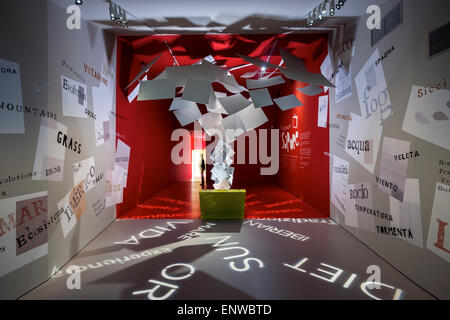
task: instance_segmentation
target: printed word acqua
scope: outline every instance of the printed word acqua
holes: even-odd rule
[[[352,140],[348,140],[347,145],[347,149],[356,150],[358,155],[360,152],[361,151],[370,151],[370,144],[368,140],[356,140],[358,141]]]

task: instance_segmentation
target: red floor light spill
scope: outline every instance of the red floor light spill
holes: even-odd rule
[[[194,182],[180,182],[173,185],[147,200],[136,208],[119,217],[119,219],[200,219],[201,217],[198,191],[201,189],[198,183]],[[245,187],[247,194],[245,208],[245,218],[257,219],[262,218],[326,218],[330,215],[318,211],[310,206],[301,199],[298,198],[276,185],[271,184],[265,185],[252,185]],[[170,202],[170,206],[166,205]]]

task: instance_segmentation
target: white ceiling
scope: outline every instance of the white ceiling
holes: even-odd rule
[[[218,33],[222,32],[231,33],[242,32],[279,33],[303,29],[304,22],[300,22],[308,13],[322,2],[321,0],[112,0],[131,14],[128,18],[130,25],[130,29],[124,29],[109,20],[108,3],[104,0],[84,0],[81,10],[83,19],[94,22],[102,28],[107,28],[122,35],[146,34],[159,33],[166,34],[208,32]],[[353,17],[363,15],[368,5],[384,3],[389,0],[348,0],[343,9],[336,11],[336,15],[330,20],[338,20],[343,17]],[[73,4],[75,0],[52,0],[63,8]],[[326,26],[330,25],[329,21]]]

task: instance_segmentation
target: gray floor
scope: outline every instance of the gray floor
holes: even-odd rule
[[[22,299],[238,299],[431,299],[434,298],[418,287],[338,225],[327,219],[281,219],[273,220],[215,221],[187,220],[117,220],[48,281],[24,296]],[[369,265],[380,270],[379,288],[370,288],[369,278],[373,272],[367,273]],[[69,274],[67,268],[72,265],[79,266],[81,272]],[[67,283],[75,285],[79,274],[80,289],[69,289]]]

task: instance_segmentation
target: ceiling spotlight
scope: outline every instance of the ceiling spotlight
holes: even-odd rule
[[[75,4],[78,5],[82,5],[83,4],[83,0],[75,0]]]
[[[341,7],[343,7],[346,0],[339,0],[337,4],[336,3],[336,7],[337,9],[341,9]]]
[[[322,20],[323,16],[321,11],[319,7],[317,8],[315,8],[314,11],[314,16],[316,17],[320,20]]]
[[[109,11],[111,20],[114,21],[115,21],[117,17],[116,14],[116,9],[113,7],[115,7],[112,2],[110,2],[109,7]]]
[[[330,9],[329,14],[330,16],[334,16],[335,12],[335,0],[330,0]]]
[[[121,7],[119,7],[119,14],[118,18],[119,22],[118,20],[119,23],[125,20],[126,18],[125,12],[123,8]]]

